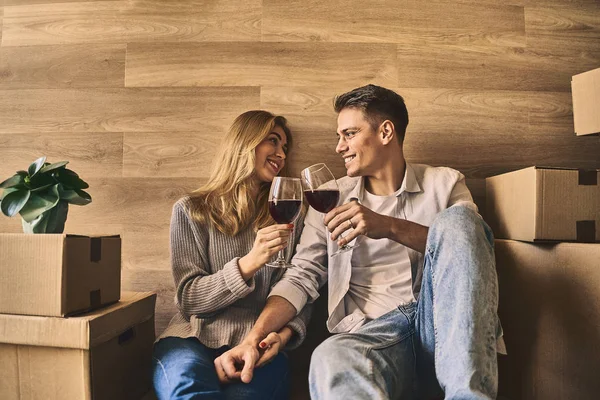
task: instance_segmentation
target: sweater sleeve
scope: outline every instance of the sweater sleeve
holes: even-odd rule
[[[242,278],[238,264],[239,258],[235,258],[222,266],[213,266],[209,265],[208,248],[208,232],[202,226],[198,229],[191,229],[194,223],[186,210],[185,201],[179,201],[174,205],[171,223],[171,231],[170,238],[172,271],[176,289],[176,305],[188,321],[193,314],[203,318],[210,317],[236,301],[246,296],[254,290],[255,286],[253,277],[247,282]]]
[[[313,302],[305,305],[301,312],[289,322],[287,325],[294,333],[290,340],[286,346],[286,350],[291,350],[296,348],[300,346],[306,337],[307,329],[312,314]]]

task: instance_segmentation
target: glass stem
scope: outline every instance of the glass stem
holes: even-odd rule
[[[284,249],[280,249],[278,253],[278,257],[277,262],[285,262],[285,256]]]

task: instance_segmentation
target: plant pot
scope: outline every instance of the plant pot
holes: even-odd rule
[[[51,209],[46,211],[29,223],[22,219],[22,224],[24,233],[63,233],[68,211],[68,203],[65,201],[59,201],[56,206]]]

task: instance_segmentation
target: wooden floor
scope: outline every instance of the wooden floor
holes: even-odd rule
[[[341,159],[335,155],[335,116],[331,106],[334,95],[371,82],[395,89],[406,98],[411,119],[404,148],[409,161],[454,167],[464,172],[479,205],[484,203],[484,177],[536,164],[588,168],[600,168],[600,137],[576,137],[573,132],[570,76],[600,66],[600,3],[596,0],[523,0],[353,1],[225,0],[160,1],[3,0],[0,7],[0,180],[45,154],[51,161],[70,160],[70,166],[89,182],[94,201],[89,207],[72,207],[66,229],[72,233],[120,233],[123,238],[123,289],[159,291],[157,330],[162,331],[175,311],[168,248],[169,218],[173,202],[206,179],[215,148],[233,118],[247,109],[263,108],[288,116],[297,142],[290,160],[294,174],[309,164],[325,160],[339,177],[345,173]],[[0,232],[19,232],[21,221],[0,216]]]

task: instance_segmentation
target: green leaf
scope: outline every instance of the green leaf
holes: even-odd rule
[[[59,202],[60,198],[58,192],[58,183],[51,190],[42,194],[32,193],[29,200],[25,206],[21,209],[20,213],[22,217],[26,222],[30,222],[46,211],[53,208]]]
[[[66,169],[60,169],[56,174],[55,178],[58,182],[62,183],[65,189],[85,189],[89,187],[87,183],[81,179],[79,177],[75,172],[65,168]]]
[[[76,190],[77,194],[83,199],[87,202],[85,203],[88,204],[92,202],[92,198],[90,194],[82,190]]]
[[[64,226],[67,218],[68,208],[68,203],[64,201],[59,201],[57,205],[53,208],[45,213],[49,216],[47,216],[47,223],[45,233],[62,233],[64,230]]]
[[[41,214],[31,222],[27,222],[22,218],[22,224],[24,233],[29,234],[35,234],[46,233],[46,229],[48,224],[49,217],[48,212]]]
[[[71,204],[78,205],[85,205],[89,204],[92,200],[90,195],[86,191],[75,189],[77,190],[66,189],[62,189],[59,184],[59,193],[61,200],[64,200]]]
[[[32,177],[44,166],[44,161],[45,163],[46,157],[44,156],[39,158],[30,165],[28,169],[29,176]]]
[[[47,165],[43,167],[40,171],[40,173],[44,173],[61,168],[65,166],[70,162],[66,161],[62,161],[60,162],[59,162]]]
[[[57,184],[56,180],[49,174],[44,174],[40,172],[38,174],[30,179],[29,185],[32,191],[38,191],[53,185]]]
[[[2,189],[0,192],[1,193],[0,197],[0,201],[7,195],[10,193],[14,192],[20,189],[21,188],[5,188],[7,189]]]
[[[13,176],[0,183],[0,188],[7,188],[16,187],[20,185],[24,185],[24,177],[18,174],[17,174]]]
[[[1,210],[3,214],[9,217],[16,215],[19,211],[23,209],[27,202],[30,197],[30,191],[26,189],[20,189],[4,195],[4,196],[0,205]]]

